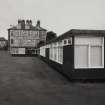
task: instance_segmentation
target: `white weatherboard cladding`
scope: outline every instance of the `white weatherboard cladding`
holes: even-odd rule
[[[88,37],[86,36],[81,36],[79,37],[75,37],[74,46],[74,52],[75,50],[74,55],[74,60],[75,68],[104,68],[104,38],[102,37],[95,37],[91,36],[93,37],[89,36]]]

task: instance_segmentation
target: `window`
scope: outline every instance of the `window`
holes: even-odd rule
[[[11,44],[13,44],[13,39],[11,39]]]
[[[56,61],[57,56],[56,53],[57,55],[56,51],[56,47],[54,47],[54,61]]]
[[[64,44],[67,44],[67,40],[64,40]]]
[[[44,57],[45,57],[45,46],[41,47],[40,48],[40,55]]]
[[[63,47],[58,47],[58,62],[61,64],[63,64]]]
[[[11,32],[11,36],[13,36],[13,32]]]
[[[75,39],[75,51],[74,55],[75,54],[74,58],[75,68],[104,68],[104,38],[102,37],[94,37],[90,38],[92,37],[87,38],[89,37],[84,38],[86,37],[80,38],[82,37],[78,38],[80,37],[76,38]]]
[[[100,46],[92,46],[91,49],[91,66],[94,66],[92,67],[97,66],[102,66],[102,47]]]
[[[51,47],[50,50],[50,59],[58,63],[63,64],[63,47],[59,46],[60,47]]]
[[[72,38],[71,38],[69,39],[68,40],[68,44],[70,44],[71,46],[72,42]]]
[[[80,67],[84,67],[82,68],[87,67],[88,67],[88,47],[87,46],[83,46],[77,45],[75,49],[75,56],[76,54],[75,60],[75,64],[77,68]]]

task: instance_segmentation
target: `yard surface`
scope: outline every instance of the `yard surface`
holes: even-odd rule
[[[2,51],[0,53],[0,105],[105,105],[105,83],[82,83],[76,82],[74,83],[69,81],[64,77],[60,74],[51,68],[45,63],[38,58],[36,57],[13,57],[8,54],[8,52]]]

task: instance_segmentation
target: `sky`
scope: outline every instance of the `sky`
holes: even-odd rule
[[[1,38],[3,36],[6,38],[8,38],[8,28],[10,28],[10,25],[17,25],[17,20],[20,19],[30,19],[33,21],[33,25],[36,25],[37,20],[40,20],[41,22],[41,26],[49,31],[54,31],[58,36],[67,31],[71,29],[96,29],[105,30],[105,0],[0,0],[0,34]]]

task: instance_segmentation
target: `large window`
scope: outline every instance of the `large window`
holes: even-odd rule
[[[50,59],[58,63],[63,64],[63,46],[59,46],[57,47],[51,47],[50,50]]]
[[[81,38],[77,37],[79,38],[75,38],[75,61],[74,59],[75,63],[74,61],[75,65],[75,68],[103,68],[104,66],[104,38],[102,37],[91,37],[93,38],[89,37],[90,38],[86,37],[88,38],[80,37]]]
[[[91,63],[91,66],[95,67],[96,66],[102,66],[102,46],[91,46],[91,61],[90,59]]]
[[[75,56],[76,54],[75,61],[75,65],[77,68],[82,67],[88,67],[88,47],[86,46],[81,46],[83,45],[79,46],[81,45],[77,45],[75,49]]]
[[[45,47],[43,46],[44,47],[40,47],[40,54],[41,56],[45,57]]]

